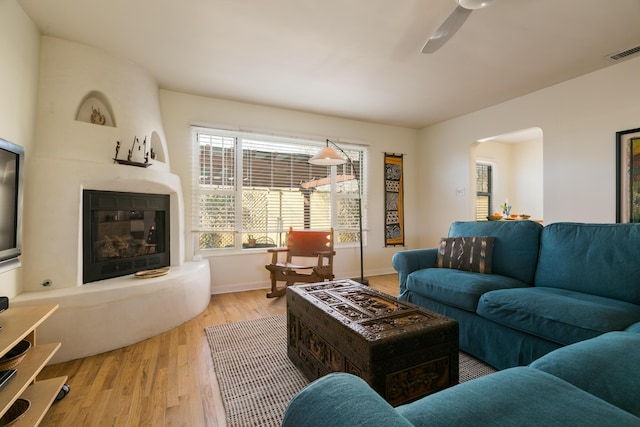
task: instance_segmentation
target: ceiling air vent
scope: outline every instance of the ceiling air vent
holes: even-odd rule
[[[609,54],[609,59],[614,60],[612,61],[617,61],[630,58],[631,57],[640,54],[640,46],[637,46],[632,48],[610,55]]]

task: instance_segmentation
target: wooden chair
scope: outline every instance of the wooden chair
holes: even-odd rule
[[[287,287],[295,283],[311,283],[334,279],[333,268],[334,246],[333,229],[326,231],[294,230],[290,228],[288,235],[286,248],[279,248],[267,249],[272,255],[271,264],[264,265],[266,269],[270,271],[271,291],[267,294],[268,298],[278,297],[284,295]],[[279,262],[279,253],[287,254],[285,262]],[[298,263],[301,258],[307,258],[307,263],[293,264],[294,257]],[[278,281],[285,281],[285,286],[281,288],[276,287]],[[308,259],[314,258],[315,264]]]

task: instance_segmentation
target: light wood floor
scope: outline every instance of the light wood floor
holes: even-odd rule
[[[62,400],[54,403],[44,419],[42,426],[226,426],[225,417],[204,328],[208,326],[277,315],[286,313],[286,298],[266,299],[266,290],[213,295],[208,308],[194,319],[168,332],[133,345],[94,356],[45,367],[39,379],[66,375],[72,391]],[[380,276],[369,277],[371,287],[394,296],[399,292],[397,274]]]

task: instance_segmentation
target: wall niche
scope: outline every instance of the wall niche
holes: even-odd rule
[[[166,162],[164,149],[158,132],[154,131],[151,133],[150,147],[153,151],[155,157],[153,157],[154,160],[165,163]]]
[[[90,91],[83,99],[80,104],[76,113],[76,120],[78,121],[105,126],[116,127],[115,118],[110,104],[107,98],[103,93],[96,91]]]

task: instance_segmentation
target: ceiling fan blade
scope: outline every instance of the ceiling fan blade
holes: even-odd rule
[[[460,28],[472,12],[471,10],[458,5],[456,8],[443,23],[433,34],[423,47],[421,52],[429,54],[435,52],[447,42]]]

